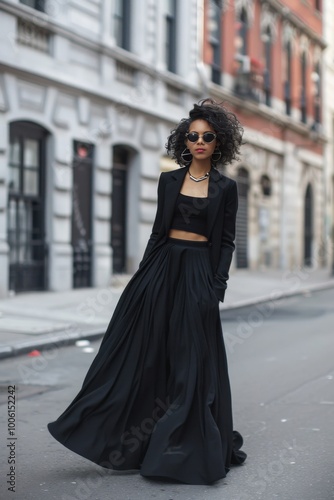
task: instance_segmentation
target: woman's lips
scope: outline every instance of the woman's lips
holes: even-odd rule
[[[200,153],[205,151],[205,149],[201,148],[199,148],[195,150],[197,153]]]

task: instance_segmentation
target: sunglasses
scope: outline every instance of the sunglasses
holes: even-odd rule
[[[211,132],[206,132],[201,136],[200,135],[198,132],[190,132],[185,134],[187,138],[190,142],[194,143],[198,141],[199,137],[202,137],[202,138],[205,143],[209,143],[213,142],[216,138],[217,136],[215,133]]]

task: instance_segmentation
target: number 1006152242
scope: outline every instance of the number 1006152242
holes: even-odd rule
[[[8,453],[7,458],[7,462],[9,469],[6,475],[8,490],[14,492],[16,491],[16,439],[17,441],[16,432],[16,389],[15,385],[8,385],[8,416],[7,429],[8,427],[7,445]]]
[[[9,385],[8,388],[8,434],[10,437],[14,437],[16,432],[16,396],[15,392],[16,390],[15,385]]]

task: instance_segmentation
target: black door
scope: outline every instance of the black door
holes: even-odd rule
[[[45,239],[45,181],[44,177],[45,169],[45,144],[48,133],[42,128],[35,124],[28,122],[18,122],[10,125],[9,183],[8,210],[8,219],[9,269],[9,289],[18,292],[43,290],[47,288],[46,277],[46,261],[47,249]]]
[[[312,262],[312,251],[313,229],[313,222],[312,224],[313,210],[312,189],[310,183],[306,189],[304,209],[304,265],[311,266]]]
[[[93,154],[93,145],[76,141],[74,141],[73,178],[72,219],[72,236],[73,258],[73,288],[90,287],[92,282],[92,268],[91,264],[92,258],[92,176]]]
[[[247,170],[241,167],[238,172],[237,185],[238,183],[238,194],[239,198],[237,218],[236,223],[236,248],[237,268],[248,268],[248,202],[249,180],[249,176]]]
[[[126,273],[126,203],[127,181],[127,173],[129,154],[128,150],[120,146],[115,146],[113,154],[112,187],[112,212],[111,235],[111,244],[113,251],[113,273]]]

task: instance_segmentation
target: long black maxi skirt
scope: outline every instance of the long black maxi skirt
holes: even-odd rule
[[[242,463],[247,455],[241,450],[242,438],[238,431],[233,431],[230,387],[225,349],[219,312],[219,303],[213,288],[213,276],[207,243],[169,238],[161,245],[156,247],[131,279],[121,296],[101,343],[100,348],[87,373],[80,392],[56,421],[48,424],[48,429],[54,438],[71,450],[103,467],[119,470],[139,469],[142,475],[148,477],[163,477],[191,484],[209,484],[225,476],[231,463]]]

